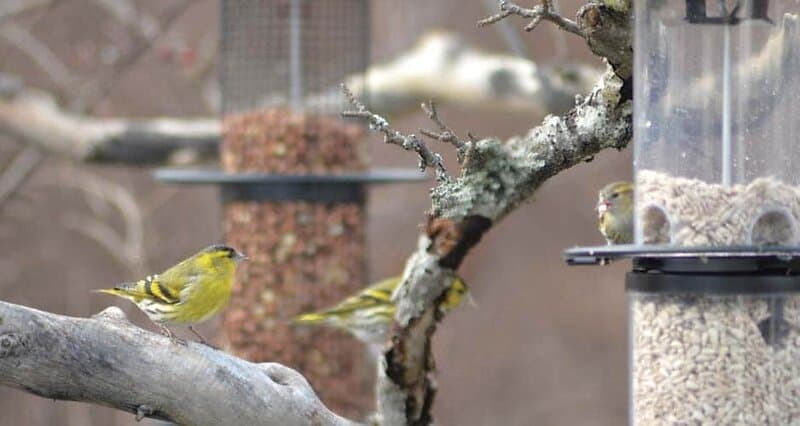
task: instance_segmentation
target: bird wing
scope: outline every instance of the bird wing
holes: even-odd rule
[[[392,294],[395,289],[401,282],[401,277],[393,277],[377,283],[363,290],[357,294],[349,297],[334,307],[315,313],[301,315],[294,319],[298,322],[312,323],[322,321],[329,317],[336,317],[352,313],[352,312],[383,306],[393,310],[391,299]]]
[[[151,275],[136,283],[137,287],[141,288],[140,292],[144,292],[149,297],[161,303],[168,304],[174,304],[180,301],[179,295],[167,286],[160,275]]]
[[[170,268],[159,275],[159,280],[162,288],[176,303],[184,300],[188,297],[188,293],[191,289],[193,283],[203,274],[196,262],[192,262],[190,258],[179,263]]]
[[[151,275],[143,279],[136,282],[122,283],[111,289],[107,289],[97,290],[100,292],[110,294],[129,299],[137,303],[146,299],[155,301],[166,304],[173,304],[179,302],[177,295],[164,285],[158,275]]]

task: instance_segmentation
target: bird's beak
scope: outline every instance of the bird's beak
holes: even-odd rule
[[[237,251],[234,257],[234,259],[238,262],[243,261],[248,259],[248,257],[244,254],[240,252]]]
[[[471,292],[468,292],[467,295],[468,304],[472,307],[474,308],[478,308],[478,304],[477,303],[473,297]]]
[[[598,202],[597,207],[598,214],[602,215],[603,214],[607,211],[611,204],[607,201],[602,201]]]

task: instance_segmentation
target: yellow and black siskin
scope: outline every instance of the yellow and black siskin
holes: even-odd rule
[[[144,279],[134,282],[120,284],[113,288],[96,291],[128,299],[134,303],[155,323],[159,326],[163,334],[180,343],[185,343],[169,329],[167,325],[185,325],[206,344],[206,340],[192,328],[193,324],[201,323],[223,309],[229,300],[236,267],[246,256],[233,248],[225,245],[211,245],[160,274],[148,276]]]
[[[347,298],[335,306],[318,312],[300,315],[294,318],[293,323],[311,325],[322,324],[346,330],[363,342],[370,345],[382,345],[388,337],[388,333],[395,316],[395,305],[392,299],[392,295],[402,281],[402,276],[395,276],[376,283]],[[441,305],[442,310],[448,311],[457,307],[468,293],[468,289],[464,281],[455,277]]]

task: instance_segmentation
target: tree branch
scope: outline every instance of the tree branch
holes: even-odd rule
[[[440,131],[440,133],[424,129],[420,129],[420,133],[426,136],[454,146],[457,152],[459,163],[462,163],[467,151],[472,145],[470,142],[466,142],[459,138],[456,133],[439,118],[437,109],[433,100],[427,102],[429,103],[424,103],[420,106],[428,116],[428,118],[436,124]]]
[[[53,0],[4,0],[0,6],[0,21],[14,17],[25,12],[50,5]]]
[[[72,188],[84,193],[88,205],[94,210],[94,215],[65,214],[61,219],[65,228],[71,229],[93,240],[104,249],[108,254],[135,274],[140,275],[147,273],[144,237],[145,224],[142,210],[130,190],[123,186],[79,169],[72,169],[56,178],[59,180],[52,185],[62,188]],[[118,231],[108,222],[108,207],[114,207],[122,220],[122,230]]]
[[[417,153],[419,157],[419,167],[422,172],[429,167],[434,169],[437,177],[437,181],[445,181],[449,180],[441,155],[430,150],[428,146],[417,136],[413,134],[405,135],[390,127],[388,121],[384,118],[366,109],[365,105],[358,101],[346,85],[342,85],[342,89],[348,100],[355,107],[355,111],[346,111],[341,114],[345,117],[358,118],[364,119],[369,123],[370,129],[378,131],[384,134],[384,142],[394,144],[399,146],[406,150],[413,151]]]
[[[399,114],[427,99],[434,98],[439,102],[492,109],[523,109],[540,113],[565,111],[574,104],[574,95],[587,91],[599,74],[596,69],[580,66],[542,68],[531,62],[520,58],[483,52],[466,46],[453,35],[437,32],[424,37],[414,49],[387,63],[371,67],[366,74],[349,78],[348,85],[358,97],[363,94],[367,83],[371,107],[386,114]],[[51,95],[25,87],[13,77],[0,75],[0,131],[59,154],[79,161],[134,164],[177,163],[181,164],[203,162],[216,156],[221,127],[216,119],[108,119],[73,114],[58,106]]]
[[[527,32],[532,30],[543,20],[552,22],[564,30],[582,37],[587,43],[594,54],[607,60],[614,68],[618,76],[624,80],[629,79],[632,73],[633,54],[632,43],[632,27],[631,2],[627,0],[608,0],[600,2],[590,2],[581,7],[577,12],[575,21],[564,18],[555,9],[551,0],[541,0],[543,4],[530,8],[523,8],[508,0],[498,0],[499,13],[478,22],[479,27],[495,23],[513,15],[531,18],[530,23],[524,28]]]
[[[413,110],[423,101],[434,98],[439,104],[456,104],[463,107],[491,110],[514,110],[530,111],[536,114],[563,113],[573,106],[575,94],[588,92],[602,72],[595,68],[579,65],[541,66],[529,60],[514,56],[482,51],[466,44],[454,34],[437,31],[424,35],[412,49],[385,63],[371,66],[365,74],[348,78],[345,84],[360,98],[366,85],[369,96],[369,106],[385,115],[392,115]]]
[[[512,15],[517,15],[522,17],[531,18],[531,22],[524,27],[524,31],[531,31],[543,20],[552,22],[565,31],[581,36],[583,35],[577,23],[561,16],[554,8],[551,0],[542,0],[542,4],[538,5],[533,8],[523,8],[512,2],[505,0],[499,0],[498,4],[501,11],[497,14],[489,17],[478,22],[478,26],[484,26],[496,23]]]
[[[378,410],[385,425],[427,425],[432,423],[431,409],[436,390],[432,376],[434,363],[431,351],[431,339],[441,315],[440,304],[456,270],[468,252],[493,225],[530,197],[541,184],[554,175],[584,161],[590,161],[597,152],[608,148],[623,149],[632,137],[631,67],[632,53],[628,10],[622,11],[591,2],[580,9],[575,25],[594,53],[603,55],[610,64],[589,97],[577,97],[577,105],[564,116],[547,116],[542,124],[520,137],[504,142],[494,139],[464,142],[467,146],[463,157],[461,175],[456,179],[440,180],[432,192],[432,206],[427,228],[419,239],[417,250],[407,260],[403,281],[393,296],[397,304],[395,317],[397,326],[382,360],[378,386]],[[388,122],[377,120],[373,113],[361,113],[375,131],[390,128]],[[408,137],[393,129],[393,138],[401,140]],[[437,122],[435,111],[428,111],[429,116]],[[452,132],[441,123],[443,133]]]
[[[25,28],[13,22],[8,22],[0,27],[0,36],[16,48],[27,55],[45,73],[49,76],[51,80],[61,88],[67,90],[71,89],[77,82],[77,80],[67,66],[51,51],[49,47],[42,42]]]
[[[22,186],[30,175],[41,162],[42,156],[37,148],[33,147],[26,147],[12,161],[0,175],[0,207]]]
[[[23,89],[19,92],[0,100],[0,131],[53,152],[79,161],[110,162],[141,164],[171,162],[195,162],[216,156],[220,130],[219,121],[210,119],[151,119],[147,120],[103,119],[70,114],[59,108],[52,97],[44,92]]]
[[[112,306],[90,319],[65,317],[0,301],[0,383],[27,391],[46,398],[89,402],[112,407],[136,414],[138,418],[147,417],[194,425],[248,424],[293,425],[307,424],[322,425],[354,425],[330,412],[317,397],[307,381],[296,371],[275,363],[254,364],[199,344],[176,345],[167,338],[138,328],[128,322],[121,310]]]

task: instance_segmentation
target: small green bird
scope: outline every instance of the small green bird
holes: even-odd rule
[[[621,181],[608,184],[604,188],[600,190],[597,204],[598,224],[599,229],[609,245],[618,244],[629,244],[633,242],[633,184],[625,181]]]
[[[233,248],[225,245],[211,245],[160,274],[148,276],[144,279],[136,282],[122,283],[111,289],[103,289],[95,291],[121,297],[132,301],[160,328],[162,333],[178,343],[186,344],[183,340],[178,338],[166,325],[185,325],[205,344],[209,343],[191,326],[208,319],[225,307],[230,297],[236,266],[247,257]]]
[[[392,294],[402,282],[402,276],[395,276],[376,283],[347,298],[337,305],[328,309],[318,312],[300,315],[293,319],[293,323],[310,325],[323,324],[348,331],[361,341],[369,345],[378,347],[386,342],[391,325],[394,321],[395,311],[395,305],[392,299]],[[441,309],[446,312],[458,306],[464,297],[468,295],[468,288],[461,278],[454,278],[441,305]]]

